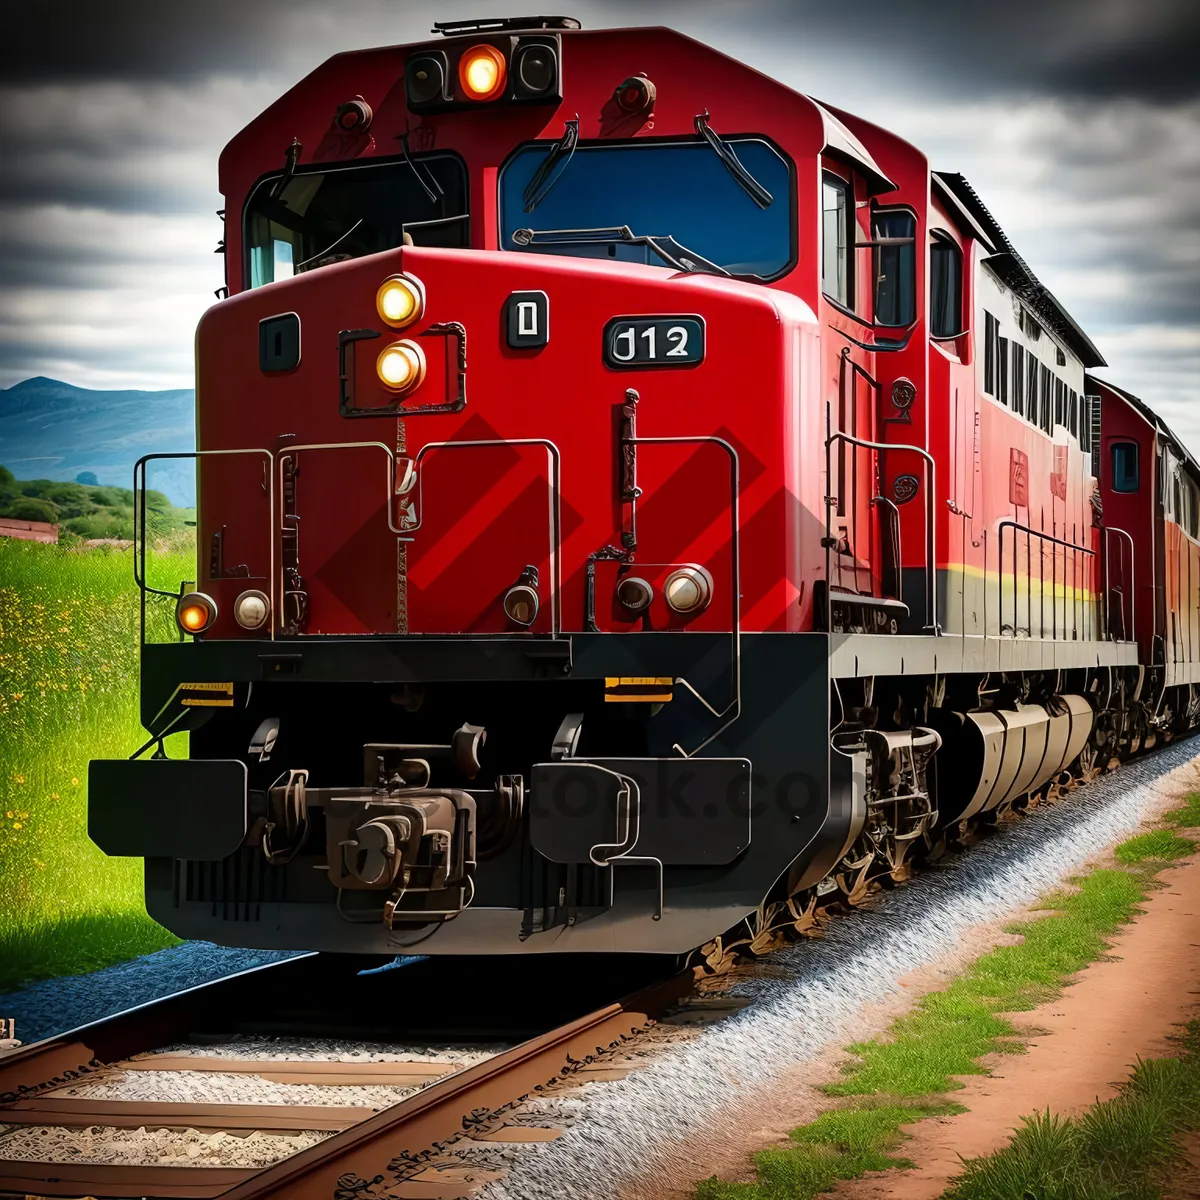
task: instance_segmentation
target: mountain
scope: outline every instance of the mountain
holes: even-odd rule
[[[147,453],[192,451],[195,447],[194,391],[187,389],[167,391],[104,391],[84,389],[40,376],[0,390],[0,464],[9,468],[18,479],[47,479],[71,483],[86,472],[102,484],[131,488],[134,462]],[[148,487],[165,492],[174,505],[191,508],[195,503],[194,460],[167,460],[148,464]]]

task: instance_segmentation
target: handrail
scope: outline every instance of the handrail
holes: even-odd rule
[[[1129,591],[1130,618],[1128,626],[1125,626],[1124,615],[1125,593],[1121,593],[1122,597],[1121,610],[1124,640],[1133,640],[1136,636],[1136,584],[1135,544],[1130,534],[1125,529],[1101,525],[1105,536],[1104,575],[1106,611],[1111,592],[1108,535],[1113,533],[1121,535],[1128,543],[1130,552]],[[1108,622],[1109,640],[1117,640],[1111,637],[1111,622]]]
[[[146,585],[145,555],[146,549],[146,464],[153,460],[229,456],[243,454],[262,454],[270,465],[267,470],[269,511],[269,599],[271,610],[269,626],[271,640],[275,637],[276,606],[274,565],[275,557],[275,514],[273,453],[265,448],[237,448],[146,454],[135,462],[133,474],[135,508],[133,558],[134,578],[140,592],[140,643],[145,644],[146,597],[148,593],[178,599],[178,593],[168,593]],[[200,551],[199,540],[200,529],[197,521],[197,575],[199,571]],[[138,512],[139,477],[141,481],[141,504]],[[139,519],[141,535],[140,546],[138,537]]]
[[[885,505],[892,510],[893,518],[893,527],[895,535],[896,584],[896,599],[899,603],[903,603],[903,564],[900,517],[898,505],[892,500],[880,493],[871,498],[871,504]]]
[[[731,493],[730,504],[731,525],[730,544],[732,575],[732,622],[733,696],[729,704],[718,715],[719,719],[733,713],[721,726],[690,751],[685,751],[678,742],[671,747],[683,757],[690,758],[710,744],[739,718],[741,709],[741,660],[740,643],[741,633],[739,517],[740,461],[736,448],[724,439],[713,435],[636,437],[625,440],[631,445],[716,444],[729,456]],[[698,695],[688,684],[689,690]],[[712,711],[712,707],[700,699]]]
[[[998,522],[998,561],[1000,565],[999,610],[999,625],[1003,630],[1003,597],[1004,531],[1006,527],[1027,535],[1093,557],[1096,552],[1085,545],[1074,543],[1008,518]],[[1056,566],[1052,557],[1051,595],[1052,605],[1052,639],[1057,639],[1057,602],[1053,592],[1057,582]],[[1014,592],[1014,612],[1013,629],[1015,634],[1017,628],[1018,602],[1016,587],[1017,570],[1016,565],[1017,541],[1014,536],[1013,549]],[[1027,610],[1031,603],[1031,570],[1029,560],[1031,556],[1027,553]],[[1045,637],[1044,624],[1044,602],[1045,590],[1041,587],[1042,600],[1040,608],[1041,624],[1041,636]],[[1064,589],[1066,586],[1066,567],[1064,561]],[[1039,577],[1039,584],[1044,584],[1044,577]],[[1066,630],[1064,610],[1064,635]]]
[[[489,447],[494,446],[541,446],[547,451],[551,468],[550,542],[549,550],[551,598],[551,634],[556,637],[562,633],[562,609],[559,553],[561,544],[561,457],[557,444],[547,439],[537,438],[497,439],[428,442],[410,459],[415,475],[417,511],[416,521],[397,531],[406,541],[414,541],[412,534],[421,528],[423,517],[423,474],[420,469],[421,460],[428,451],[441,449]],[[394,463],[393,459],[393,488],[394,484]],[[389,503],[389,527],[391,521]]]
[[[926,625],[922,628],[936,636],[941,632],[937,617],[934,503],[936,491],[936,464],[932,455],[921,447],[900,443],[895,444],[872,442],[839,431],[827,436],[826,444],[827,485],[831,466],[830,451],[833,444],[840,441],[865,449],[889,452],[908,452],[918,454],[925,462],[926,472]],[[826,495],[826,542],[831,538],[833,495]],[[830,546],[826,544],[826,587],[830,585]],[[832,493],[832,487],[827,486],[826,491]]]

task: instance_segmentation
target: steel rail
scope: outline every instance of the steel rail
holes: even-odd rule
[[[234,1002],[257,986],[268,972],[273,980],[295,974],[300,979],[312,969],[317,952],[309,952],[292,958],[265,964],[137,1005],[93,1022],[0,1055],[0,1103],[12,1103],[56,1087],[86,1080],[107,1063],[139,1053],[154,1045],[175,1042],[186,1036],[195,1021],[217,1003]]]
[[[18,1161],[0,1161],[0,1194],[53,1197],[156,1197],[201,1200],[263,1200],[273,1197],[330,1200],[342,1175],[395,1177],[446,1143],[469,1135],[481,1112],[501,1113],[532,1093],[570,1074],[641,1030],[692,988],[691,972],[685,971],[519,1044],[469,1068],[447,1075],[394,1105],[338,1130],[324,1140],[265,1169]],[[83,1029],[38,1043],[0,1060],[0,1083],[26,1127],[35,1111],[57,1124],[57,1106],[39,1093],[103,1069],[101,1055],[110,1062],[180,1036],[199,996],[228,981],[222,980],[161,1001],[157,1020],[146,1018],[154,1004],[127,1011]],[[177,1106],[178,1118],[170,1117],[171,1104],[151,1105],[130,1102],[127,1110],[154,1108],[149,1125],[159,1128],[186,1124],[191,1109],[213,1126],[234,1116],[237,1129],[249,1128],[237,1106]],[[292,1115],[266,1107],[262,1129],[279,1129]],[[312,1113],[328,1129],[349,1111],[317,1108]],[[92,1120],[92,1124],[117,1124],[125,1104],[109,1103],[109,1119]]]

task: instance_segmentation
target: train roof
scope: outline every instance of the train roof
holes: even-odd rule
[[[932,176],[940,191],[947,194],[961,214],[967,217],[973,230],[993,252],[984,261],[1004,284],[1020,298],[1049,331],[1063,340],[1081,360],[1085,368],[1108,365],[1095,345],[1062,305],[1037,277],[1012,244],[994,217],[963,175],[936,171]]]
[[[1104,380],[1089,375],[1085,381],[1089,384],[1099,384],[1127,403],[1139,413],[1156,432],[1161,439],[1169,441],[1184,461],[1194,480],[1200,484],[1200,464],[1164,420],[1147,405],[1145,401],[1126,390]]]

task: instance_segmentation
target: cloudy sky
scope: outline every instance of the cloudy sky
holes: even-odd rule
[[[972,7],[955,0],[862,0],[850,8],[835,0],[585,0],[565,9],[589,27],[666,23],[721,48],[796,88],[889,126],[927,150],[935,167],[966,174],[1031,266],[1085,327],[1110,363],[1106,376],[1148,399],[1200,455],[1200,5],[1194,0],[1016,0]],[[0,388],[37,373],[100,388],[189,386],[194,324],[222,281],[215,163],[222,145],[255,114],[320,61],[338,50],[424,39],[433,19],[515,13],[518,5],[466,0],[459,5],[403,0],[111,0],[101,4],[38,0],[11,10],[0,46]]]

